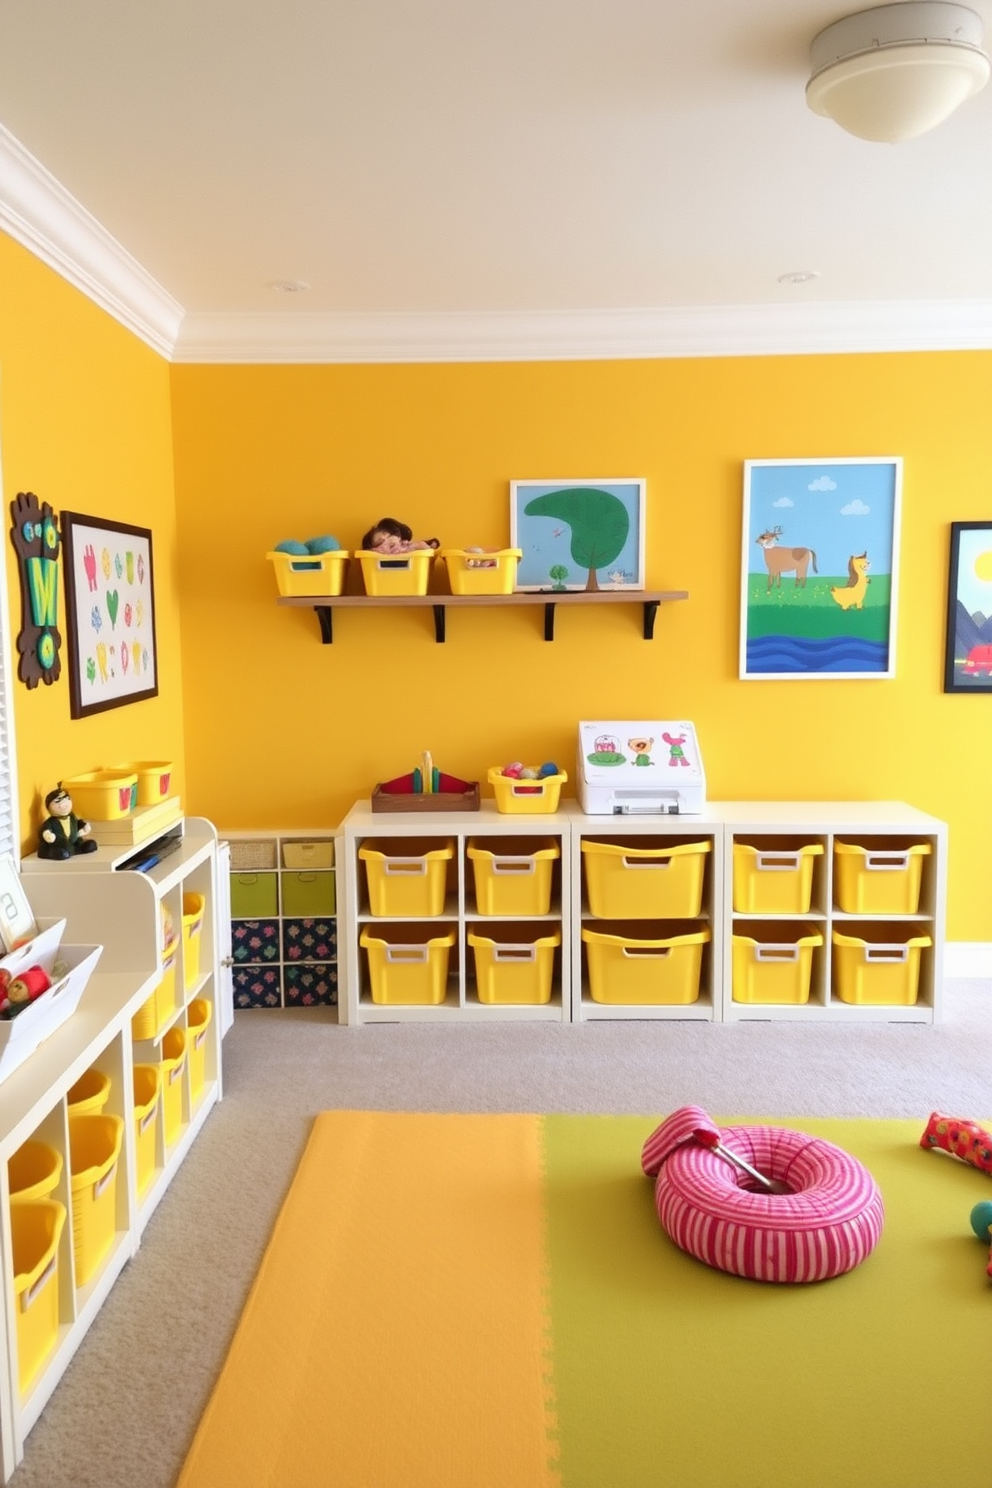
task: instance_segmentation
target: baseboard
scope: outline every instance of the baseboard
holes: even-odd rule
[[[992,978],[992,942],[949,942],[945,944],[943,968],[944,976],[950,978]]]

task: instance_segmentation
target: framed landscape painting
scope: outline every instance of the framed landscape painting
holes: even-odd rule
[[[511,481],[510,546],[521,550],[516,585],[517,590],[562,592],[629,589],[644,590],[645,481],[641,479],[542,481]]]
[[[881,679],[895,676],[896,607],[902,462],[897,456],[811,460],[757,460],[745,461],[740,632],[740,676],[744,679]]]
[[[992,522],[984,521],[952,522],[949,567],[948,604],[945,647],[944,692],[992,692]]]

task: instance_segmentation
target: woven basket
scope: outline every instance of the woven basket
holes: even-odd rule
[[[250,841],[234,841],[230,842],[231,867],[232,871],[248,871],[277,868],[275,839]]]

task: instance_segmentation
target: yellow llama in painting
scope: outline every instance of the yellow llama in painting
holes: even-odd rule
[[[845,611],[851,608],[862,609],[869,580],[867,573],[869,562],[866,551],[860,555],[851,555],[848,564],[848,581],[846,586],[832,586],[830,592],[833,599]]]

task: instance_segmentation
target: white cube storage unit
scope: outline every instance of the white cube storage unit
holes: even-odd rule
[[[341,827],[341,988],[338,1021],[354,1024],[388,1021],[542,1020],[567,1021],[571,1018],[570,911],[570,817],[564,812],[528,815],[499,813],[493,802],[483,802],[479,811],[372,812],[369,802],[359,802],[347,815]]]

